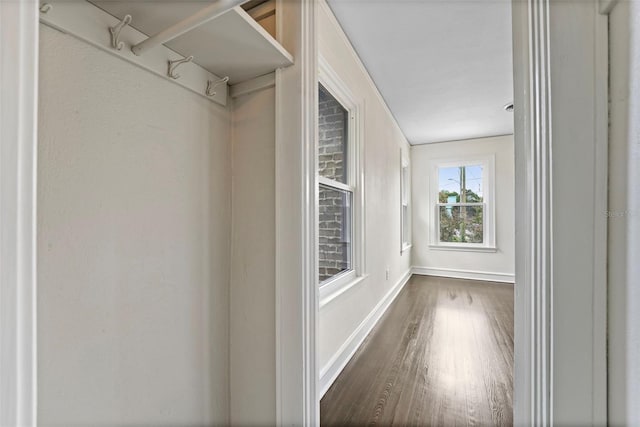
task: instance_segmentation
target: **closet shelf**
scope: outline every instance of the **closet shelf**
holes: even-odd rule
[[[293,64],[293,57],[261,26],[239,6],[238,6],[164,44],[167,47],[185,57],[194,56],[193,62],[217,76],[229,76],[229,84],[237,84],[269,73],[278,68],[285,67]],[[133,19],[130,25],[145,34],[153,35],[194,14],[207,5],[201,2],[154,2],[99,0],[93,0],[92,3],[119,19],[123,19],[127,15],[131,15]]]

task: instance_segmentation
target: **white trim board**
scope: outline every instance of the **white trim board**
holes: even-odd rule
[[[38,3],[31,0],[0,2],[0,135],[0,245],[0,425],[29,427],[37,425],[37,343],[36,204],[37,142],[38,58]]]
[[[391,289],[387,293],[353,332],[347,339],[324,367],[320,370],[319,395],[321,399],[347,364],[372,330],[409,280],[412,274],[412,270],[410,268]]]
[[[515,292],[514,321],[514,425],[553,426],[551,414],[551,347],[550,279],[552,275],[550,257],[552,243],[549,226],[551,222],[550,199],[552,188],[549,172],[551,168],[550,147],[551,141],[550,116],[549,13],[549,0],[529,0],[520,3],[514,0],[512,4],[514,68],[514,105],[520,106],[514,110],[514,129],[516,208],[515,224],[516,242],[515,268],[519,292]]]
[[[484,281],[515,284],[515,274],[492,272],[487,272],[470,270],[443,268],[438,268],[414,266],[412,269],[413,274],[419,275],[443,277]]]
[[[357,285],[363,282],[370,275],[366,274],[361,276],[357,276],[352,280],[346,283],[342,283],[338,280],[332,281],[329,283],[320,287],[319,288],[319,307],[320,309],[334,300],[348,290]]]
[[[48,11],[40,13],[40,21],[46,25],[84,41],[101,50],[133,64],[218,104],[226,106],[227,102],[227,83],[222,83],[216,87],[216,94],[210,97],[205,94],[208,79],[214,82],[220,81],[221,78],[192,62],[180,65],[176,70],[181,78],[175,79],[168,77],[168,60],[183,60],[183,56],[164,46],[160,46],[147,52],[142,56],[137,56],[131,51],[130,47],[148,38],[145,34],[128,25],[121,29],[120,40],[125,43],[121,50],[112,49],[109,27],[117,25],[120,20],[87,1],[77,2],[72,2],[61,0],[49,0],[50,7]]]
[[[253,93],[262,90],[275,87],[275,72],[274,72],[245,81],[229,86],[229,97],[235,98]]]
[[[598,15],[598,2],[559,2],[548,0],[514,1],[512,3],[513,21],[516,214],[516,278],[514,333],[514,424],[539,426],[568,425],[605,425],[607,420],[606,393],[606,338],[604,326],[606,315],[606,256],[606,225],[602,213],[606,208],[606,186],[601,178],[606,176],[606,83],[606,16]],[[576,184],[585,181],[599,183],[583,194],[574,192]],[[576,245],[575,235],[585,229],[594,231],[580,245]],[[574,166],[576,148],[585,154],[584,161]],[[583,215],[573,215],[577,208]]]
[[[317,83],[316,2],[276,0],[276,38],[296,59],[292,66],[276,70],[276,176],[275,180],[276,280],[276,422],[277,426],[314,426],[320,424],[318,388],[318,369],[316,359],[318,302],[317,283],[317,258],[315,214],[316,204],[315,169],[315,140],[317,136],[317,126],[315,122],[315,110],[317,103]]]

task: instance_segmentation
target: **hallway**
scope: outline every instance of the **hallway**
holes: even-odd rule
[[[326,426],[363,425],[512,425],[513,352],[513,285],[414,275],[334,383],[321,400],[321,425]]]

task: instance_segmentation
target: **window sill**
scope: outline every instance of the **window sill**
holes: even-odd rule
[[[453,251],[479,252],[492,253],[497,252],[497,247],[483,246],[459,245],[444,245],[430,244],[429,247],[430,250]]]
[[[338,297],[351,288],[365,280],[368,276],[368,273],[360,276],[356,276],[353,280],[346,282],[341,283],[337,282],[330,282],[324,285],[319,288],[319,307],[321,308]]]

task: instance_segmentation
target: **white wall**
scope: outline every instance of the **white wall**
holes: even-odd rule
[[[41,26],[38,218],[38,342],[38,423],[44,426],[199,425],[228,423],[229,391],[228,373],[230,196],[230,113],[220,106],[60,32]]]
[[[609,17],[610,40],[610,80],[609,201],[608,289],[609,293],[608,321],[609,325],[609,349],[608,362],[609,384],[609,416],[611,425],[640,425],[640,407],[638,400],[640,393],[640,245],[638,240],[640,232],[640,83],[637,76],[640,65],[640,3],[636,1],[623,1],[616,4]]]
[[[411,146],[413,220],[413,243],[412,262],[417,271],[438,275],[450,275],[454,277],[470,277],[489,280],[513,281],[515,268],[514,213],[515,208],[514,191],[514,156],[513,135]],[[435,159],[449,159],[461,156],[495,154],[495,199],[496,245],[497,249],[496,253],[447,251],[430,248],[433,214],[429,199],[430,191],[430,162]]]
[[[342,356],[356,345],[352,336],[367,317],[397,283],[404,278],[410,267],[410,250],[400,254],[400,149],[408,153],[409,147],[405,138],[383,102],[376,89],[326,4],[322,1],[318,16],[319,38],[319,52],[350,90],[356,99],[363,102],[364,134],[362,138],[364,157],[365,224],[366,279],[320,308],[319,331],[319,365],[322,373],[339,364]],[[390,272],[388,280],[385,273],[387,267]]]
[[[230,417],[233,425],[270,426],[276,423],[275,345],[276,341],[275,296],[275,90],[271,88],[233,99],[232,198],[232,244],[230,342],[230,388],[231,398]]]

